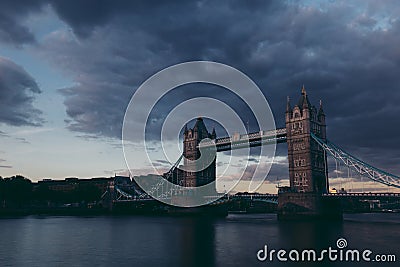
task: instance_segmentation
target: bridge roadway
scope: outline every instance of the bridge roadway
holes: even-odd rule
[[[400,193],[373,193],[369,192],[371,193],[331,193],[323,194],[322,197],[335,198],[350,198],[369,199],[373,199],[394,198],[399,198],[400,200]],[[228,197],[233,199],[237,198],[258,199],[276,199],[278,198],[278,194],[252,194],[238,193],[240,194],[230,195]]]
[[[373,199],[392,198],[400,198],[400,193],[336,193],[332,194],[323,194],[323,197],[338,198],[350,198],[369,199]]]
[[[260,131],[247,134],[240,134],[236,133],[231,136],[203,142],[197,148],[209,148],[215,146],[218,152],[226,151],[248,147],[253,147],[258,146],[275,143],[283,143],[287,141],[286,127],[280,129],[265,131]]]
[[[367,199],[384,199],[393,198],[400,199],[400,193],[329,193],[321,195],[324,197],[331,198],[341,198],[346,199],[350,198]],[[224,199],[245,199],[259,201],[259,200],[277,204],[278,202],[278,194],[265,194],[253,193],[255,194],[249,193],[238,193],[234,195],[227,194],[222,197]],[[125,193],[125,198],[117,199],[113,201],[119,202],[134,201],[151,201],[156,199],[149,196],[145,197],[141,197],[133,196]],[[207,196],[210,198],[215,199],[222,196]],[[124,192],[119,189],[119,193]]]

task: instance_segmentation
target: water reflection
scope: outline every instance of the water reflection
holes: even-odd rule
[[[203,218],[186,218],[180,223],[182,230],[179,237],[181,241],[179,248],[176,248],[181,250],[181,257],[180,266],[208,266],[212,267],[215,266],[215,220],[211,219]]]
[[[310,221],[301,221],[299,222],[281,222],[278,224],[279,234],[282,238],[282,246],[290,248],[326,248],[327,246],[331,246],[335,244],[337,239],[343,236],[343,222]]]
[[[312,249],[316,251],[318,256],[320,251],[329,247],[336,248],[336,243],[337,239],[343,237],[343,222],[315,221],[304,221],[296,222],[290,221],[292,222],[282,222],[278,223],[279,235],[281,238],[281,247],[288,251],[294,249],[301,251],[304,249]],[[331,262],[325,257],[324,263],[316,262],[302,262],[296,263],[300,266],[337,266],[340,264]]]

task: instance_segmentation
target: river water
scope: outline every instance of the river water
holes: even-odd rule
[[[212,219],[196,218],[136,216],[106,217],[74,217],[70,216],[60,217],[50,216],[46,217],[34,216],[15,218],[0,218],[0,266],[171,266],[175,267],[184,266],[400,266],[400,214],[368,214],[346,215],[342,223],[314,222],[278,222],[274,214],[248,215],[236,215],[232,214],[225,218]],[[336,240],[343,237],[347,242],[347,249],[371,250],[374,254],[395,254],[397,263],[329,261],[325,259],[323,264],[315,262],[281,262],[275,257],[272,261],[259,261],[256,253],[267,245],[268,250],[274,249],[293,250],[312,249],[319,251],[329,247],[337,248]]]

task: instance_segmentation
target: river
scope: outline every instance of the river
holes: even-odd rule
[[[271,260],[259,261],[256,253],[267,245],[269,251],[283,249],[288,252],[293,249],[299,250],[312,249],[319,251],[329,247],[337,248],[336,241],[340,238],[347,240],[347,249],[371,250],[375,254],[394,254],[398,262],[393,263],[330,261],[325,259],[323,266],[398,266],[400,259],[400,214],[367,214],[345,215],[344,221],[340,223],[316,222],[278,222],[274,214],[241,215],[230,214],[228,217],[215,219],[174,217],[130,216],[79,217],[67,216],[34,216],[0,219],[0,266],[169,266],[173,267],[190,266],[322,266],[317,262],[282,262],[275,257]]]

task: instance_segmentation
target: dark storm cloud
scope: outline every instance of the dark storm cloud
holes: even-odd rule
[[[75,85],[62,90],[69,119],[68,126],[70,130],[90,134],[119,138],[125,109],[135,89],[152,74],[172,64],[190,60],[212,60],[228,64],[245,72],[260,86],[267,97],[274,112],[278,127],[284,126],[284,113],[286,96],[290,94],[293,104],[297,102],[300,86],[304,83],[314,104],[323,99],[328,125],[328,137],[347,150],[367,161],[372,161],[384,168],[399,172],[396,162],[400,159],[400,144],[396,133],[400,130],[398,122],[400,91],[398,87],[400,83],[400,23],[399,19],[400,9],[396,1],[388,1],[382,4],[372,1],[322,1],[312,6],[282,1],[196,1],[167,2],[168,4],[153,4],[147,1],[50,1],[51,5],[60,18],[72,28],[74,34],[68,31],[53,32],[36,49],[75,80]],[[158,121],[162,121],[164,114],[171,108],[163,104],[157,108]],[[184,99],[191,93],[183,92],[176,100]],[[215,91],[216,97],[225,96],[224,92]]]
[[[29,25],[25,25],[20,21],[23,21],[24,17],[30,14],[41,10],[42,4],[43,1],[38,0],[38,1],[23,0],[19,1],[7,0],[2,0],[0,3],[0,41],[6,43],[11,44],[16,46],[20,46],[24,44],[31,44],[35,42],[35,38],[33,34],[30,30]]]
[[[3,42],[10,43],[16,45],[18,45],[26,43],[33,43],[35,39],[33,35],[27,28],[17,24],[16,22],[7,17],[2,14],[0,14],[0,40]]]
[[[121,12],[120,16],[103,15],[92,11],[92,17],[99,15],[99,19],[87,20],[83,17],[75,23],[70,22],[75,32],[90,28],[93,32],[78,41],[67,32],[54,33],[42,46],[44,55],[53,60],[66,71],[75,76],[76,85],[62,91],[66,98],[67,113],[72,119],[68,127],[72,130],[109,136],[120,137],[122,118],[130,97],[137,86],[156,71],[173,64],[188,60],[209,59],[230,63],[237,66],[248,56],[239,45],[244,43],[241,39],[251,39],[251,34],[262,26],[257,26],[252,20],[250,12],[254,12],[253,8],[244,10],[244,15],[238,14],[236,9],[241,9],[241,6],[207,3],[190,3],[186,1],[182,4],[162,5],[151,7],[140,5],[130,13],[125,10]],[[244,27],[234,21],[241,18],[246,19],[250,25]],[[215,10],[219,10],[227,17],[223,18]],[[161,107],[159,114],[165,114],[165,108]],[[99,23],[106,18],[110,19],[107,23]],[[267,5],[264,10],[274,9]],[[279,4],[275,4],[278,8],[284,8]],[[64,13],[59,17],[66,17]]]
[[[148,25],[152,23],[159,27],[157,24],[159,22],[158,18],[164,19],[168,16],[167,12],[173,16],[178,15],[180,10],[184,9],[189,6],[193,6],[197,3],[191,3],[188,1],[179,0],[172,3],[165,1],[155,1],[139,0],[135,1],[125,0],[110,1],[104,0],[82,0],[77,3],[72,1],[52,0],[50,2],[60,18],[70,25],[76,35],[82,38],[88,37],[97,28],[107,25],[108,22],[116,17],[123,16],[138,17],[140,18],[148,16],[149,20],[143,22]],[[137,20],[134,22],[141,24],[142,20]]]
[[[33,106],[34,95],[38,94],[41,92],[36,82],[22,67],[7,59],[0,57],[0,123],[17,126],[26,125],[36,126],[42,124],[41,111],[37,109]]]

